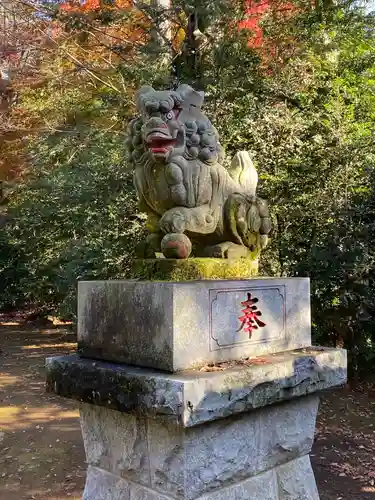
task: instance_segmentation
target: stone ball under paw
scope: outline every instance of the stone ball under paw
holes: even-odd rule
[[[188,258],[191,253],[192,249],[192,245],[190,239],[186,235],[177,233],[171,233],[164,236],[161,242],[161,249],[163,254],[166,258],[177,259],[184,259]]]

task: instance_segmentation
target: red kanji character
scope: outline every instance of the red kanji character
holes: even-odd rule
[[[266,326],[267,325],[258,318],[262,315],[261,311],[257,310],[257,306],[253,304],[258,303],[258,298],[253,298],[251,293],[247,293],[247,300],[240,303],[245,307],[242,311],[243,315],[239,319],[242,323],[240,327],[237,331],[243,330],[249,334],[249,338],[251,338],[253,330]]]

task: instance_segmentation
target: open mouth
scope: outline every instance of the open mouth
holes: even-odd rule
[[[155,154],[165,154],[169,151],[174,147],[176,143],[176,139],[173,139],[170,135],[163,132],[153,132],[148,135],[146,140],[148,145],[151,152]]]

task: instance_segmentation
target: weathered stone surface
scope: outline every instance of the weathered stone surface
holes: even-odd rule
[[[197,498],[200,500],[320,500],[310,462],[309,456],[305,455],[275,468],[238,482],[232,485],[215,489]],[[97,467],[89,466],[88,468],[83,500],[159,500],[186,499],[191,498],[188,492],[165,494],[151,488],[126,480]]]
[[[185,491],[186,464],[185,445],[185,434],[183,430],[175,425],[167,422],[162,418],[148,419],[148,432],[147,436],[151,471],[150,479],[152,488],[166,492],[175,496],[183,496]],[[197,456],[197,464],[200,460]]]
[[[148,420],[148,435],[151,469],[151,487],[177,496],[182,494],[185,499],[193,499],[209,491],[233,484],[309,452],[312,446],[318,405],[318,397],[312,396],[306,398],[244,414],[186,430],[182,433],[180,429],[172,425],[167,426],[158,420]]]
[[[161,283],[139,283],[135,281],[103,281],[99,282],[78,282],[78,322],[77,329],[79,354],[86,357],[114,361],[122,361],[140,366],[153,367],[173,371],[173,286]]]
[[[319,396],[313,395],[306,397],[300,398],[292,402],[288,402],[268,408],[263,409],[261,415],[261,427],[260,448],[265,451],[262,456],[261,466],[263,470],[274,467],[284,461],[290,461],[293,457],[297,457],[310,452],[313,442],[314,435],[319,402]]]
[[[150,475],[146,433],[146,420],[132,415],[125,415],[119,412],[108,410],[102,407],[82,403],[80,410],[80,418],[87,463],[107,470],[117,475],[126,477],[142,484],[148,484]]]
[[[228,416],[317,392],[346,383],[347,377],[347,366],[346,351],[341,349],[319,348],[311,348],[266,356],[254,361],[254,364],[226,370],[207,373],[196,371],[173,374],[166,374],[156,371],[109,363],[82,359],[76,355],[48,358],[46,362],[47,390],[62,396],[124,412],[147,416],[163,415],[168,420],[184,427],[191,427]]]
[[[163,495],[158,492],[147,489],[141,486],[135,485],[134,484],[131,490],[130,500],[171,500],[170,497],[167,497]]]
[[[121,412],[128,412],[140,415],[164,415],[180,423],[183,412],[183,382],[164,373],[129,366],[83,359],[76,355],[46,358],[46,371],[47,391],[80,401],[117,410]]]
[[[268,471],[229,487],[219,489],[199,498],[199,500],[279,500],[275,470],[273,471]]]
[[[311,327],[309,282],[308,278],[268,279],[245,280],[208,280],[180,282],[104,281],[80,282],[78,286],[78,353],[85,357],[126,363],[174,372],[201,366],[206,363],[213,363],[311,346]],[[242,320],[244,306],[242,302],[247,300],[248,294],[257,299],[256,305],[261,314],[263,324],[249,335]]]
[[[310,461],[310,457],[306,455],[283,465],[277,468],[277,472],[280,500],[319,500],[319,496],[313,472]]]
[[[223,372],[200,377],[198,383],[184,384],[184,400],[189,412],[184,415],[185,426],[193,426],[203,422],[275,403],[313,393],[345,383],[347,379],[347,367],[346,350],[324,349],[317,351],[311,348],[262,357],[259,361],[262,364],[243,369],[236,369]]]
[[[202,496],[198,500],[296,500],[319,500],[319,495],[310,461],[309,455],[305,455],[273,469],[241,482],[233,486],[219,489]]]
[[[107,472],[98,468],[89,466],[87,473],[85,487],[82,500],[130,500],[130,490],[129,483],[117,476],[110,474]]]
[[[84,429],[93,424],[95,432],[83,431],[87,460],[90,466],[97,465],[114,475],[122,475],[126,480],[174,498],[192,500],[213,491],[219,491],[218,498],[222,498],[225,491],[231,495],[230,488],[240,483],[241,487],[233,492],[233,498],[251,491],[265,494],[264,481],[258,474],[288,462],[289,467],[280,469],[280,484],[284,484],[282,491],[290,492],[290,484],[295,475],[297,483],[310,464],[293,460],[308,453],[312,446],[318,402],[318,396],[308,396],[294,401],[221,420],[197,427],[185,429],[165,422],[161,418],[147,419],[147,436],[141,430],[135,446],[134,436],[139,425],[132,416],[111,410],[101,409],[97,412],[88,405],[81,405],[81,417]],[[139,453],[134,453],[134,448],[143,450],[139,473],[128,466],[132,461],[129,457],[136,455],[138,461]],[[107,436],[117,436],[118,443],[108,446],[112,440]],[[250,477],[258,478],[252,483],[242,483]],[[270,475],[272,481],[271,490],[275,488],[274,477]],[[99,429],[103,430],[103,434],[97,433]],[[142,496],[147,494],[141,489]],[[95,471],[90,474],[101,474]]]
[[[88,468],[85,487],[82,500],[171,500],[171,499],[159,493],[146,488],[138,484],[131,482],[112,474],[105,470],[91,466],[90,465]]]

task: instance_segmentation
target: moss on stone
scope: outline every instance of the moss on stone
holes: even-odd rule
[[[132,274],[134,278],[152,281],[187,281],[205,279],[244,279],[256,276],[258,272],[258,261],[246,258],[242,258],[234,260],[214,258],[165,259],[139,259],[134,262]]]

